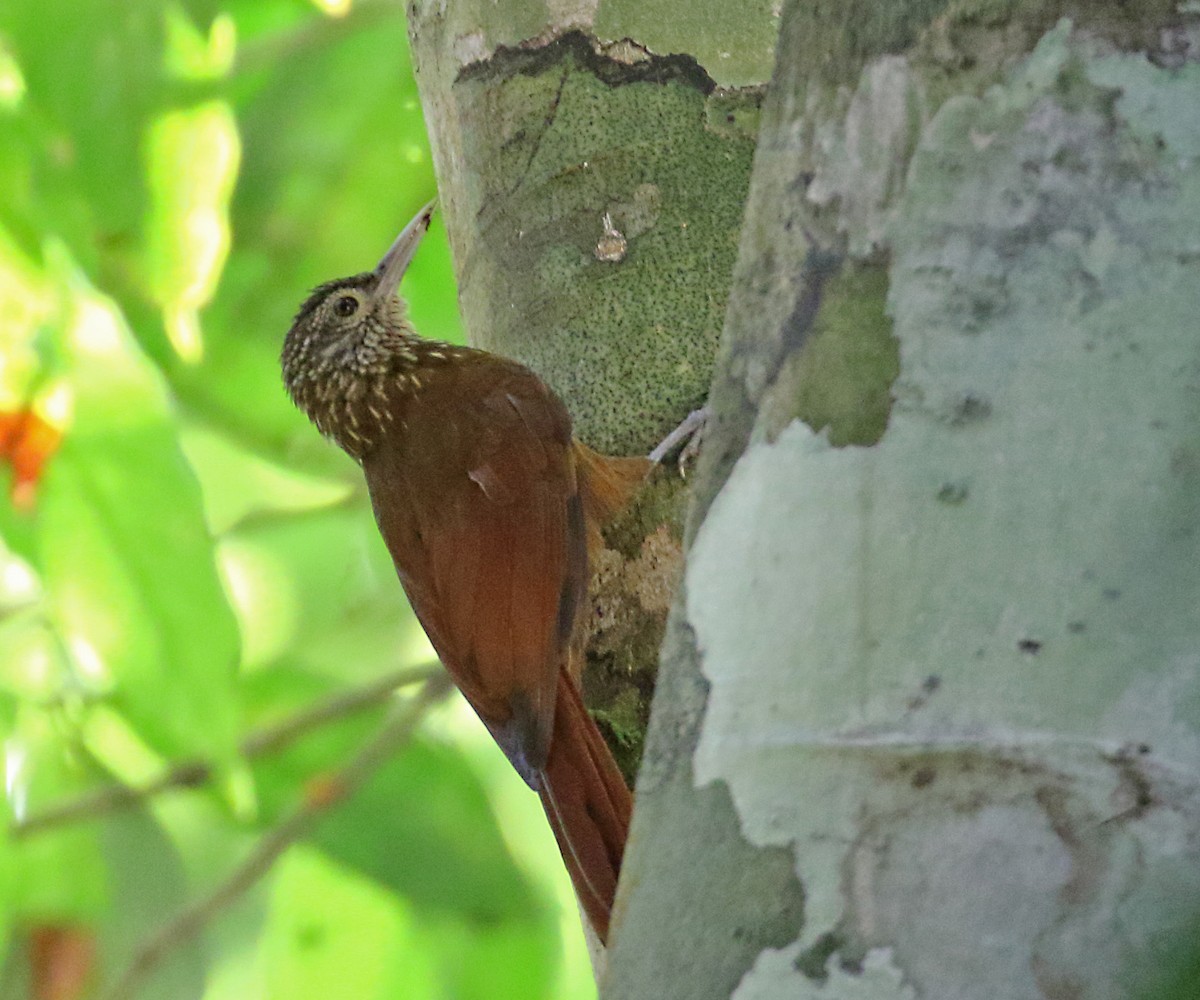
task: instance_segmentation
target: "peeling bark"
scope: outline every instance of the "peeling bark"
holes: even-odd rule
[[[1187,4],[962,3],[788,5],[773,85],[764,109],[747,214],[711,400],[716,412],[695,479],[684,586],[664,654],[605,997],[1191,998],[1200,966],[1200,519],[1196,247],[1200,245],[1200,15]],[[774,871],[780,847],[792,851],[794,881],[777,877],[778,892],[799,900],[789,944],[778,945],[778,926],[711,939],[679,912],[693,906],[682,856],[694,872]],[[735,849],[710,804],[714,789],[729,789],[741,836]],[[653,956],[690,958],[684,987],[653,978]]]

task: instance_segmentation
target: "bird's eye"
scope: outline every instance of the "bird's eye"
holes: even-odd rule
[[[356,297],[349,295],[343,295],[336,300],[333,307],[334,312],[338,317],[345,318],[352,316],[358,308],[359,301]]]

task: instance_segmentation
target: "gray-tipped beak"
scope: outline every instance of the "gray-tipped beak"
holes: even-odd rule
[[[436,206],[436,198],[424,206],[400,233],[375,269],[375,274],[380,276],[373,296],[376,300],[395,294],[402,278],[412,260],[421,241],[429,227],[432,214]]]

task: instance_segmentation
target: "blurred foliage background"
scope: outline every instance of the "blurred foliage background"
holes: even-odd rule
[[[101,994],[145,938],[224,879],[289,810],[311,800],[381,722],[388,698],[340,713],[250,760],[238,748],[270,726],[431,658],[376,534],[358,469],[319,437],[285,399],[277,367],[281,339],[307,288],[333,277],[369,268],[435,187],[399,3],[364,0],[5,0],[0,11],[0,713],[6,791],[0,857],[0,997],[65,1000]],[[457,697],[428,712],[413,740],[274,864],[267,876],[193,935],[175,941],[137,995],[168,998],[565,998],[594,996],[572,896],[538,805]],[[419,330],[446,339],[461,339],[448,251],[436,225],[404,285]],[[35,825],[42,811],[118,783],[141,787],[188,760],[206,762],[212,778],[53,825]]]

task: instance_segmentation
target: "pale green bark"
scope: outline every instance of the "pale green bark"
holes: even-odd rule
[[[1200,963],[1200,280],[1200,63],[1193,62],[1200,23],[1193,9],[1082,7],[1080,20],[1053,22],[1054,4],[907,4],[915,20],[873,52],[867,23],[849,39],[842,15],[795,2],[786,10],[775,88],[767,103],[713,400],[718,417],[699,471],[683,604],[671,629],[650,736],[606,998],[1064,998],[1195,997]]]

